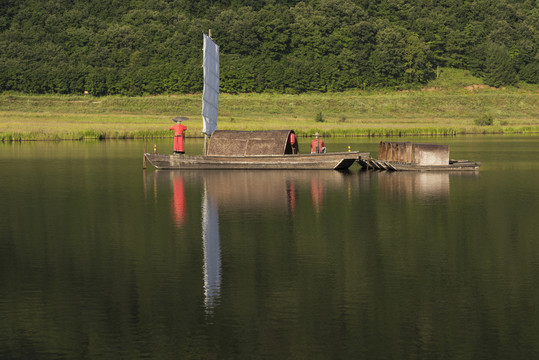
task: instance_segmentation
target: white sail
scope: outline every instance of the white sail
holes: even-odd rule
[[[204,80],[202,109],[203,125],[203,133],[209,136],[217,129],[218,103],[219,85],[219,46],[208,36],[204,33],[203,58]]]

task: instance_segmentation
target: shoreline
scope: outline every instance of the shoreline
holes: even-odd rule
[[[539,126],[532,126],[524,128],[492,129],[486,129],[482,131],[434,131],[416,132],[416,129],[409,129],[412,131],[408,131],[401,129],[384,129],[380,131],[376,129],[363,129],[368,133],[349,134],[329,133],[317,131],[308,132],[298,131],[297,136],[301,138],[310,138],[314,132],[320,132],[322,137],[331,138],[365,138],[388,137],[407,137],[418,136],[431,137],[442,136],[491,135],[532,135],[539,134]],[[4,133],[0,132],[0,141],[7,142],[57,141],[111,140],[127,140],[172,139],[173,135],[150,134],[140,135],[138,133],[130,134],[129,133],[113,135],[109,134],[100,134],[92,131],[88,132],[82,131],[81,133],[75,134],[60,134],[51,133],[47,134],[31,133]],[[186,136],[186,138],[195,139],[202,139],[202,135],[196,136]]]
[[[316,132],[325,137],[437,136],[450,136],[480,134],[530,134],[539,133],[539,91],[481,89],[473,91],[462,89],[447,90],[374,93],[350,92],[290,95],[282,94],[221,94],[219,100],[219,129],[251,131],[258,130],[293,129],[299,137],[310,136]],[[152,139],[173,137],[169,130],[172,117],[188,116],[186,137],[193,138],[201,137],[202,126],[200,94],[184,94],[131,97],[119,96],[96,97],[85,95],[33,95],[0,93],[0,141],[74,140],[97,139]]]

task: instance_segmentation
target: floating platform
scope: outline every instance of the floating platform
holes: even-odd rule
[[[363,168],[368,169],[382,170],[403,171],[461,171],[476,170],[480,167],[481,163],[465,160],[450,160],[449,164],[445,165],[419,165],[400,162],[371,159],[360,160],[358,162]]]
[[[379,151],[379,159],[370,158],[360,159],[357,161],[363,168],[370,169],[400,171],[462,171],[477,170],[481,164],[477,162],[466,160],[453,160],[449,159],[449,145],[443,145],[404,142],[380,142]]]

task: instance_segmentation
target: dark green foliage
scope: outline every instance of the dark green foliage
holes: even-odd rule
[[[503,46],[495,44],[489,44],[486,51],[485,74],[485,83],[489,85],[497,87],[516,84],[518,80],[516,71],[515,71],[513,62],[507,49]]]
[[[17,91],[29,93],[81,93],[87,91],[95,95],[118,94],[129,95],[200,92],[202,88],[202,33],[212,29],[213,37],[221,47],[221,90],[230,93],[253,92],[273,92],[290,93],[338,91],[371,87],[407,88],[424,84],[435,76],[436,66],[468,69],[475,75],[484,76],[487,83],[497,86],[514,84],[519,79],[532,83],[538,83],[537,38],[537,13],[535,1],[506,0],[497,2],[464,0],[439,2],[431,1],[300,0],[162,0],[140,1],[118,0],[3,0],[0,6],[0,91]]]
[[[521,70],[519,74],[521,80],[522,80],[529,83],[535,84],[539,83],[539,60],[535,60],[535,61],[529,63],[524,66]]]

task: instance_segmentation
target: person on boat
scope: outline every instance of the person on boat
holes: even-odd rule
[[[317,131],[314,135],[315,137],[316,138],[311,141],[311,154],[318,153],[325,153],[326,151],[326,149],[325,144],[323,140],[319,139],[319,134]]]
[[[173,149],[175,154],[183,154],[185,153],[184,148],[184,139],[183,132],[188,129],[187,128],[186,126],[182,124],[182,120],[176,120],[176,124],[169,128],[169,130],[173,130],[175,131],[174,140],[174,145]]]
[[[290,132],[289,137],[289,142],[291,146],[292,152],[292,154],[300,153],[299,152],[297,148],[297,144],[295,134],[296,133]]]

